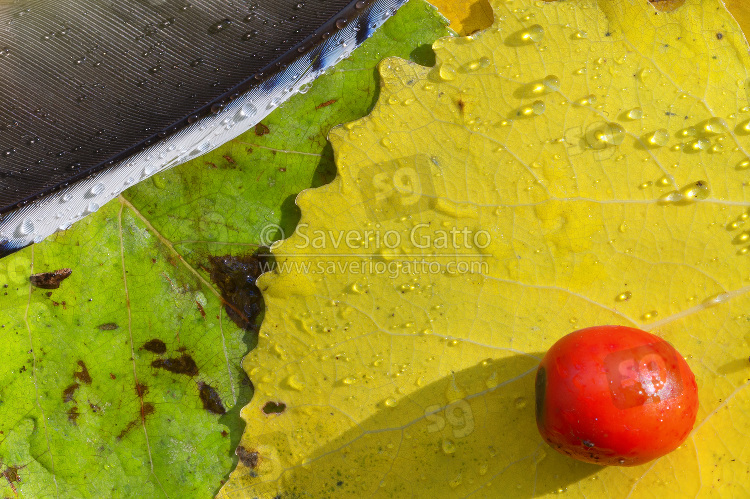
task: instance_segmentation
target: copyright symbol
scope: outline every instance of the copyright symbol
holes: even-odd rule
[[[284,231],[282,227],[276,224],[268,224],[262,228],[259,235],[259,239],[260,245],[265,246],[271,246],[272,243],[277,240],[284,239],[285,235]]]

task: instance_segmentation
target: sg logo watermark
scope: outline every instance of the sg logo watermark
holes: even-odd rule
[[[442,431],[448,424],[451,427],[454,438],[463,438],[468,436],[474,431],[475,425],[472,411],[468,402],[462,398],[451,403],[444,407],[440,405],[433,405],[425,408],[425,418],[429,423],[427,431],[431,433]]]
[[[623,409],[658,402],[679,396],[684,388],[678,369],[671,368],[667,364],[672,355],[665,342],[620,351],[610,354],[603,360],[608,371],[607,375],[614,406]]]
[[[415,155],[363,168],[359,173],[358,178],[362,193],[366,196],[364,201],[367,213],[371,220],[380,221],[393,219],[402,216],[428,210],[436,195],[435,183],[439,178],[434,172],[436,165],[435,161],[424,155]]]

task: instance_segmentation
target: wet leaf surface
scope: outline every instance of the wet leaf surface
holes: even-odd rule
[[[690,0],[668,13],[645,2],[511,0],[493,2],[495,25],[474,37],[437,40],[435,68],[425,68],[394,58],[380,64],[382,83],[378,103],[368,117],[340,127],[331,136],[339,174],[332,184],[303,192],[297,199],[302,215],[296,234],[272,247],[278,267],[258,280],[267,308],[257,346],[243,362],[257,391],[242,414],[248,423],[240,446],[252,459],[242,460],[219,497],[466,497],[534,497],[564,493],[577,497],[645,497],[746,496],[749,368],[747,327],[750,283],[747,184],[750,120],[748,47],[738,25],[718,0]],[[624,324],[650,330],[668,340],[683,354],[696,376],[701,404],[695,431],[677,451],[643,466],[605,468],[574,461],[547,447],[537,432],[534,415],[534,376],[541,354],[557,339],[575,329],[598,324]],[[264,408],[283,403],[284,412],[269,414]]]
[[[293,230],[298,214],[293,203],[294,193],[332,177],[332,155],[325,139],[330,126],[365,115],[377,95],[376,63],[389,53],[409,58],[415,47],[427,45],[447,32],[442,20],[423,2],[413,1],[350,58],[262,122],[261,134],[254,129],[216,151],[137,186],[69,230],[0,261],[0,336],[3,362],[0,373],[0,493],[4,497],[209,497],[216,493],[238,461],[251,459],[236,451],[244,425],[237,414],[252,396],[252,387],[239,362],[255,343],[260,301],[253,285],[257,268],[232,268],[215,273],[212,261],[253,266],[253,255],[264,239]],[[61,269],[73,270],[56,290],[32,286],[29,276]]]

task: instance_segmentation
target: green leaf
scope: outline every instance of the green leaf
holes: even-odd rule
[[[305,95],[295,97],[251,131],[190,163],[189,167],[175,169],[167,180],[160,176],[154,182],[127,191],[126,197],[180,252],[198,266],[206,253],[219,254],[252,250],[264,241],[268,242],[291,234],[300,216],[293,199],[303,189],[328,183],[335,177],[332,149],[327,140],[328,131],[335,125],[363,116],[373,107],[379,93],[376,65],[384,56],[396,53],[421,65],[435,64],[431,43],[438,35],[448,34],[443,21],[430,5],[421,1],[409,3],[377,33],[375,37],[356,51],[356,55],[338,65]]]
[[[237,461],[234,451],[243,429],[238,410],[249,401],[253,391],[239,363],[255,342],[255,332],[242,329],[230,318],[239,306],[252,311],[258,299],[251,287],[240,287],[231,297],[238,302],[225,306],[219,284],[234,285],[226,275],[216,273],[221,262],[210,257],[251,254],[263,238],[291,233],[299,216],[293,198],[299,190],[330,181],[334,173],[332,152],[325,138],[331,126],[364,115],[379,93],[375,65],[386,55],[398,55],[426,65],[431,62],[430,42],[447,33],[442,19],[424,1],[412,0],[348,60],[271,115],[257,128],[211,153],[135,187],[67,231],[0,261],[0,345],[4,361],[0,367],[0,473],[0,494],[23,497],[206,497],[217,492]],[[30,286],[30,275],[69,267],[73,272],[56,290]]]

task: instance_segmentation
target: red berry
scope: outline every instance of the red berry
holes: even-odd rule
[[[569,333],[553,345],[543,358],[536,375],[536,417],[539,430],[546,442],[559,451],[579,460],[605,465],[639,465],[664,455],[675,449],[686,439],[693,427],[699,405],[695,378],[688,365],[671,344],[656,336],[634,328],[619,326],[597,326]]]

